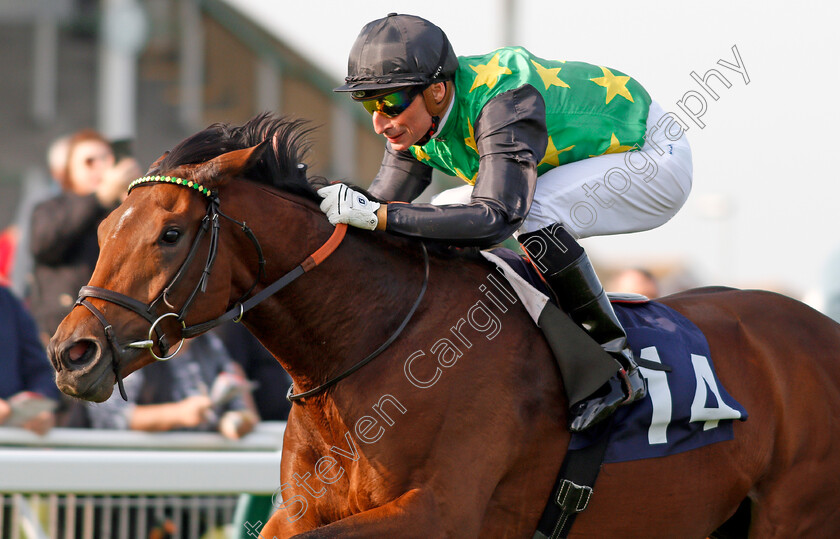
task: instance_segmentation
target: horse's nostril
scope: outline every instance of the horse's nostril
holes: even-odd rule
[[[77,365],[75,366],[86,364],[92,358],[93,348],[92,344],[88,341],[79,341],[68,349],[66,356],[71,365]]]

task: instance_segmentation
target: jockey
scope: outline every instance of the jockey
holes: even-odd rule
[[[337,184],[320,189],[321,207],[331,222],[453,244],[487,247],[515,235],[567,314],[617,360],[616,375],[594,394],[570,406],[570,429],[580,431],[608,417],[618,406],[643,398],[647,390],[622,328],[583,248],[574,238],[633,232],[655,228],[670,219],[683,204],[691,188],[691,152],[680,127],[674,137],[668,118],[637,81],[615,70],[580,62],[549,61],[533,55],[521,47],[505,47],[484,55],[457,58],[443,30],[417,16],[391,14],[364,26],[349,55],[347,83],[334,90],[348,93],[371,113],[374,131],[387,139],[382,165],[368,192],[380,200],[400,203],[378,203],[346,186]],[[409,203],[429,185],[433,168],[463,179],[468,185],[441,193],[431,204]]]

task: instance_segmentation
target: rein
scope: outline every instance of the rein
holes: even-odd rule
[[[248,298],[264,276],[266,262],[258,240],[246,223],[237,221],[221,212],[218,194],[192,181],[168,176],[146,176],[132,182],[128,189],[129,194],[135,187],[152,184],[168,183],[196,190],[208,198],[207,210],[188,254],[173,278],[158,296],[147,305],[126,295],[102,287],[82,286],[75,304],[88,309],[101,323],[114,356],[112,364],[121,397],[127,400],[122,378],[119,373],[119,361],[121,352],[115,332],[103,313],[86,299],[90,297],[114,303],[144,318],[151,323],[147,339],[129,343],[124,347],[146,349],[158,361],[166,361],[174,357],[181,349],[185,339],[196,336],[228,321],[239,323],[246,312],[287,286],[302,275],[318,266],[335,251],[345,237],[347,224],[338,224],[329,239],[299,265],[258,293]],[[205,292],[211,269],[218,250],[218,240],[220,227],[219,215],[239,226],[254,245],[258,255],[259,270],[254,282],[246,293],[234,303],[234,307],[215,319],[186,327],[185,319],[188,311],[199,291]],[[425,270],[424,281],[417,299],[400,325],[387,341],[371,354],[349,369],[318,387],[297,395],[289,388],[287,398],[292,402],[317,394],[345,378],[371,361],[388,347],[401,333],[409,322],[425,294],[429,277],[429,260],[426,246],[421,242],[424,258]],[[179,311],[170,303],[167,297],[173,287],[179,282],[196,255],[202,238],[210,230],[208,255],[199,281]],[[181,341],[174,352],[168,356],[169,344],[158,324],[168,317],[175,317],[181,324]],[[160,302],[174,310],[156,317],[153,313]],[[154,334],[162,356],[158,356],[154,351]]]
[[[312,389],[296,394],[293,393],[294,389],[294,384],[290,385],[286,397],[289,402],[294,403],[298,401],[322,392],[338,382],[349,376],[367,364],[388,348],[401,333],[413,316],[416,310],[421,302],[427,288],[429,277],[429,259],[427,250],[425,244],[421,242],[421,245],[424,258],[424,280],[417,298],[400,325],[391,336],[382,345],[369,355],[345,371],[324,383]]]
[[[199,334],[229,320],[239,322],[246,311],[282,288],[307,271],[316,266],[332,253],[344,237],[346,225],[337,227],[328,242],[296,268],[282,277],[267,289],[242,304],[243,299],[251,294],[265,274],[265,260],[258,240],[245,222],[239,222],[220,211],[218,194],[193,181],[167,176],[146,176],[131,183],[128,189],[129,194],[136,187],[152,184],[167,183],[193,189],[208,198],[206,213],[188,254],[173,278],[158,296],[147,305],[128,296],[105,288],[90,286],[82,286],[75,304],[84,306],[102,323],[106,337],[114,355],[113,368],[121,396],[127,400],[122,379],[119,373],[119,360],[121,353],[113,327],[107,320],[102,312],[86,299],[90,297],[107,301],[119,305],[149,321],[151,325],[147,339],[129,343],[124,347],[146,349],[158,361],[165,361],[174,357],[181,349],[185,339]],[[188,327],[185,323],[186,313],[199,292],[205,292],[210,272],[218,250],[218,239],[220,227],[219,215],[240,226],[255,247],[258,255],[259,273],[249,289],[235,304],[234,308],[214,320]],[[200,279],[179,312],[174,312],[175,307],[170,303],[167,297],[173,287],[179,282],[196,255],[202,239],[209,229],[210,244],[206,261]],[[158,324],[168,317],[174,317],[181,323],[182,331],[181,340],[176,350],[168,356],[169,344]],[[161,302],[173,310],[157,317],[153,313]],[[154,350],[154,334],[162,355],[158,356]]]

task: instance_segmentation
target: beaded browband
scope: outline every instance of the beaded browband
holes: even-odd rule
[[[130,193],[132,189],[139,185],[150,183],[169,183],[183,186],[194,189],[200,193],[208,197],[214,196],[211,190],[202,186],[196,182],[176,177],[166,176],[144,176],[133,181],[128,187],[128,193]]]

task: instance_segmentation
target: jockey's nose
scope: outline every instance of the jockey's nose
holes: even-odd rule
[[[375,110],[372,116],[372,121],[375,132],[379,135],[383,134],[385,130],[388,126],[391,119]]]

